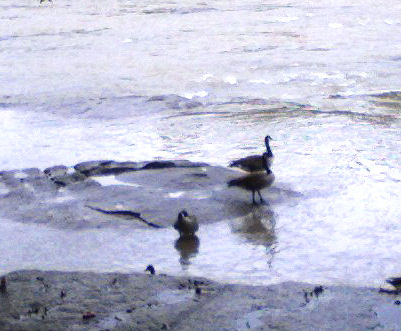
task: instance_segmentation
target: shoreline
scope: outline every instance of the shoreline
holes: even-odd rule
[[[128,274],[112,273],[72,272],[22,270],[6,274],[6,288],[0,292],[0,327],[2,331],[15,330],[26,331],[33,330],[189,330],[362,330],[373,329],[380,326],[385,330],[400,330],[392,327],[399,317],[401,309],[397,296],[379,293],[378,289],[362,287],[332,286],[294,282],[287,282],[269,286],[227,285],[196,277],[174,277],[163,274],[132,273]]]

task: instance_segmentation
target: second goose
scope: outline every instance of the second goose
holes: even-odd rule
[[[264,162],[268,162],[267,163],[268,168],[270,168],[274,158],[274,157],[268,141],[273,139],[268,135],[265,138],[266,152],[261,155],[252,155],[247,157],[232,161],[229,166],[232,167],[236,167],[247,172],[251,172],[262,171],[265,169]]]
[[[187,211],[186,210],[182,210],[178,215],[177,221],[175,222],[174,227],[179,233],[180,237],[193,237],[199,228],[199,226],[196,217],[193,215],[189,215]]]

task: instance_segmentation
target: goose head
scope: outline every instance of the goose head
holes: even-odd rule
[[[268,134],[265,138],[265,143],[268,144],[269,142],[269,140],[273,140],[274,139],[270,136]]]
[[[188,217],[189,215],[187,211],[185,210],[183,210],[179,212],[178,216],[178,220],[179,222],[183,222],[185,217]]]

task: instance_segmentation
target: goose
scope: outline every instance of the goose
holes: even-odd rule
[[[180,237],[190,237],[194,236],[199,227],[196,217],[192,215],[189,215],[187,211],[186,210],[182,210],[178,215],[177,221],[175,222],[174,227],[179,233]]]
[[[242,189],[247,190],[252,192],[252,200],[253,204],[256,204],[255,197],[255,192],[257,192],[259,196],[261,203],[265,202],[264,201],[260,191],[261,190],[270,186],[271,186],[275,178],[273,173],[268,166],[268,156],[265,152],[262,158],[264,169],[264,171],[252,172],[244,176],[231,180],[227,183],[229,187],[238,187]]]
[[[265,143],[267,151],[261,155],[252,155],[247,157],[232,161],[229,166],[232,167],[236,167],[247,172],[252,172],[261,171],[265,169],[263,163],[263,157],[266,157],[267,164],[270,169],[274,157],[268,141],[273,139],[268,135],[265,138]]]

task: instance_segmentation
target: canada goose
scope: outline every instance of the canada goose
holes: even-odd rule
[[[199,227],[196,217],[192,215],[189,215],[186,210],[182,210],[178,215],[177,221],[175,222],[174,227],[179,233],[181,238],[182,237],[189,237],[194,236]]]
[[[273,140],[268,134],[265,138],[265,143],[267,151],[261,155],[253,155],[233,161],[228,165],[231,167],[237,167],[245,171],[250,172],[260,171],[265,169],[263,162],[263,158],[266,157],[267,165],[270,169],[274,157],[269,144],[269,140]]]
[[[268,166],[267,155],[263,155],[263,158],[262,158],[265,171],[251,172],[250,174],[231,180],[227,183],[229,187],[234,186],[250,191],[252,191],[252,200],[253,204],[256,204],[255,197],[255,192],[257,192],[259,196],[261,203],[264,202],[260,190],[271,186],[275,178],[273,173]]]

